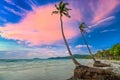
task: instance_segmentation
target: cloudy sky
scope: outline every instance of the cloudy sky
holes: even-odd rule
[[[61,35],[60,26],[59,15],[51,15],[51,11],[55,10],[54,4],[59,4],[57,3],[61,0],[0,0],[0,58],[30,58],[39,57],[43,58],[59,56],[64,56],[68,55],[68,54]],[[64,31],[69,44],[73,54],[88,54],[88,52],[80,34],[78,26],[79,26],[81,22],[85,22],[88,26],[87,33],[85,36],[93,53],[95,53],[97,50],[108,49],[113,45],[120,42],[120,0],[64,0],[64,1],[69,3],[68,7],[72,9],[70,12],[71,18],[69,18],[63,17],[64,25]]]

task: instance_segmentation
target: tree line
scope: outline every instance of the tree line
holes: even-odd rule
[[[118,44],[113,45],[110,49],[104,50],[105,49],[97,51],[97,54],[96,52],[95,57],[105,59],[103,58],[108,59],[116,59],[120,60],[120,43],[116,43]]]

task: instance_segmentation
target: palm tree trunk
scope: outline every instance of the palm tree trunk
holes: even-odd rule
[[[64,34],[63,26],[62,15],[61,13],[60,16],[61,28],[62,34],[64,41],[65,44],[69,54],[74,64],[77,66],[81,65],[73,56],[68,44]]]
[[[89,46],[88,45],[87,41],[84,36],[82,32],[80,31],[83,39],[86,45],[91,56],[95,63],[96,61],[96,60],[93,55],[91,51]]]

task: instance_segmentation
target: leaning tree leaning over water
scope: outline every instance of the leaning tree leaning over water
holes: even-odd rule
[[[64,33],[63,22],[62,17],[65,16],[69,18],[70,18],[69,11],[70,10],[72,9],[67,8],[67,5],[70,5],[67,3],[62,2],[64,1],[60,1],[59,5],[54,4],[56,5],[55,6],[56,10],[51,13],[55,14],[59,14],[60,18],[61,30],[61,31],[63,38],[65,44],[69,54],[71,58],[75,65],[77,65],[77,66],[81,64],[73,57],[73,56],[68,44]]]

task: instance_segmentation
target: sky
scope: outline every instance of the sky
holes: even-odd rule
[[[54,57],[59,56],[68,56],[68,53],[62,37],[61,32],[59,17],[59,14],[55,15],[51,15],[52,11],[56,10],[54,5],[59,3],[60,0],[0,0],[0,59],[16,59],[33,58],[37,57],[42,58]],[[69,44],[71,50],[73,54],[89,54],[85,44],[83,40],[78,27],[79,27],[80,23],[85,22],[88,27],[89,28],[85,30],[88,32],[84,35],[93,53],[94,53],[99,50],[112,48],[111,47],[115,44],[120,42],[120,0],[69,0],[62,0],[69,3],[68,7],[72,10],[69,11],[71,18],[66,18],[68,17],[63,16],[64,29],[65,35]]]

